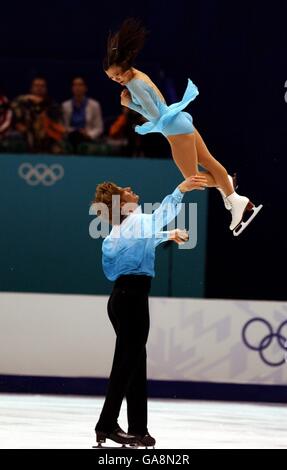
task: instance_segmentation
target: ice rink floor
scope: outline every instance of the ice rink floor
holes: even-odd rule
[[[202,449],[213,448],[224,449],[231,448],[235,449],[256,448],[287,448],[287,409],[286,405],[236,403],[203,401],[169,400],[149,399],[149,431],[157,440],[156,449]],[[19,449],[54,448],[91,449],[95,442],[94,427],[100,412],[103,402],[103,397],[89,397],[34,395],[0,394],[0,449],[6,449],[10,448]],[[124,400],[119,421],[125,431],[127,427],[126,414],[126,404]],[[107,445],[112,444],[110,440]]]

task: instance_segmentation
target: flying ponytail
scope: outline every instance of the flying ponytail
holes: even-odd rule
[[[129,69],[133,65],[136,58],[143,47],[150,31],[149,31],[142,25],[141,20],[131,17],[125,19],[117,32],[113,33],[110,30],[107,41],[107,48],[106,55],[103,61],[103,67],[105,71],[111,66],[115,65],[120,66],[123,70],[123,72]]]

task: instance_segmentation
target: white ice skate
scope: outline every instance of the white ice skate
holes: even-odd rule
[[[262,204],[256,207],[247,197],[239,195],[235,191],[226,198],[231,205],[232,220],[229,228],[233,231],[233,235],[236,236],[240,235],[255,217],[262,208],[263,206]],[[247,220],[243,220],[244,215],[250,214]]]
[[[231,210],[231,205],[229,201],[228,201],[224,192],[220,187],[217,188],[221,195],[226,209],[229,210]],[[228,175],[229,180],[232,186],[234,191],[236,190],[238,186],[237,183],[237,177],[235,172],[233,176],[233,177],[230,175]]]

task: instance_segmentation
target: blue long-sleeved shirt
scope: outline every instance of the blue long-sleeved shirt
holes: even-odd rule
[[[155,248],[162,242],[168,240],[168,232],[160,232],[162,228],[172,221],[178,214],[182,207],[181,202],[184,194],[177,187],[172,193],[166,196],[159,207],[151,214],[147,214],[143,213],[140,205],[119,225],[113,226],[111,232],[104,240],[102,244],[102,264],[104,272],[107,278],[112,281],[116,280],[120,275],[127,274],[143,274],[155,277],[154,265],[155,261]]]

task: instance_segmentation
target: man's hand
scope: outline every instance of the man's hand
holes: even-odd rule
[[[201,174],[202,175],[194,175],[187,178],[181,183],[178,187],[181,192],[185,192],[195,190],[195,189],[200,190],[204,190],[208,185],[208,181],[206,177]]]
[[[182,244],[189,240],[189,236],[188,232],[184,229],[176,229],[171,231],[170,230],[169,239],[170,240],[174,241],[178,244]]]
[[[126,106],[130,103],[131,99],[131,97],[130,93],[128,89],[124,89],[121,93],[121,105]]]

